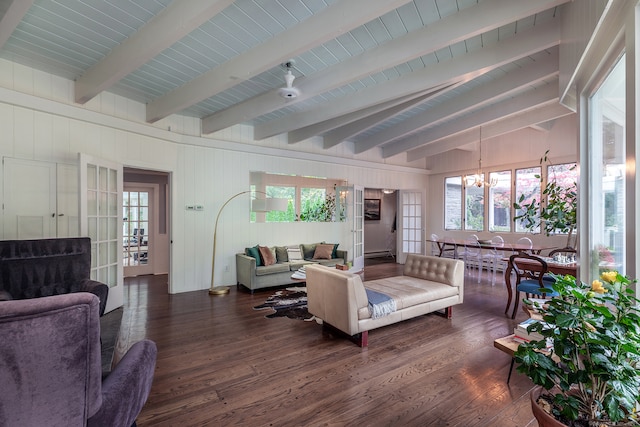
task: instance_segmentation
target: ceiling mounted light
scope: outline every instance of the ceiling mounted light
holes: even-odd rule
[[[481,161],[482,151],[482,129],[480,126],[479,147],[479,164],[477,173],[474,175],[468,175],[463,178],[467,186],[475,186],[479,188],[484,186],[493,187],[497,185],[498,181],[496,177],[494,177],[489,181],[484,181],[482,171],[482,165]]]
[[[293,83],[295,78],[291,71],[295,63],[294,59],[289,61],[281,65],[286,69],[286,72],[284,78],[286,85],[285,87],[279,89],[278,92],[281,97],[289,99],[293,99],[298,97],[300,92],[297,88],[293,87]]]
[[[393,194],[395,191],[396,190],[388,189],[384,189],[381,191],[385,194]]]

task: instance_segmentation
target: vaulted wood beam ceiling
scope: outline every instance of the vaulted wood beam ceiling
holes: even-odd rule
[[[327,149],[339,144],[348,138],[373,127],[385,120],[389,119],[419,104],[427,101],[435,96],[459,86],[462,83],[456,83],[445,87],[440,90],[423,95],[419,98],[397,105],[391,108],[387,108],[375,114],[369,114],[357,120],[350,122],[345,122],[345,124],[339,127],[335,127],[331,130],[323,135],[323,147]],[[356,115],[362,110],[352,114]]]
[[[488,47],[479,49],[443,62],[404,75],[396,79],[363,89],[353,96],[339,98],[332,102],[327,102],[315,108],[290,114],[282,118],[259,124],[254,128],[254,138],[259,140],[287,132],[383,102],[427,88],[458,81],[468,81],[500,66],[559,44],[560,40],[559,23],[555,20],[542,25],[538,25]]]
[[[554,82],[536,90],[524,92],[514,97],[498,102],[453,121],[453,123],[448,122],[430,129],[426,132],[419,133],[403,140],[393,142],[382,147],[382,157],[387,158],[412,149],[467,130],[522,112],[536,108],[541,105],[550,105],[559,100],[558,78]]]
[[[401,140],[390,143],[382,147],[382,157],[387,158],[421,146],[430,144],[442,139],[466,132],[470,129],[477,128],[486,124],[518,113],[536,108],[542,104],[549,105],[559,100],[557,77],[552,84],[548,84],[540,89],[532,90],[493,104],[483,109],[475,111],[467,115],[431,128],[427,131],[421,132]]]
[[[123,78],[174,44],[188,34],[232,4],[234,0],[184,0],[173,2],[135,33],[125,40],[100,61],[84,73],[75,83],[75,100],[79,103],[85,103]]]
[[[482,126],[482,132],[483,138],[489,139],[528,127],[544,123],[568,115],[575,114],[575,112],[564,106],[556,102],[549,104],[544,104],[531,110],[528,110]],[[407,153],[407,161],[416,161],[426,157],[429,157],[462,147],[472,143],[478,141],[479,133],[478,128],[474,128],[457,135],[445,138],[409,151]]]
[[[147,107],[147,122],[154,122],[215,95],[238,84],[243,79],[249,79],[302,53],[337,37],[376,18],[405,4],[410,0],[341,0],[329,6],[288,30],[278,34],[267,41],[228,61],[149,103]]]
[[[400,138],[404,136],[451,119],[488,104],[528,86],[558,74],[559,70],[558,57],[558,49],[554,49],[552,53],[545,59],[523,69],[517,69],[510,72],[501,78],[471,90],[457,97],[444,102],[422,113],[370,136],[365,140],[356,142],[353,151],[357,154]]]
[[[392,116],[415,106],[442,93],[446,89],[454,85],[448,84],[441,88],[431,89],[395,99],[370,107],[366,108],[328,120],[321,122],[289,132],[287,136],[289,144],[296,143],[331,130],[373,115],[378,116],[378,122],[384,118],[388,118]]]
[[[3,1],[0,5],[0,49],[4,45],[29,9],[33,3],[33,0],[14,0],[10,1]]]
[[[570,0],[543,0],[534,2],[505,0],[486,0],[475,6],[469,7],[422,28],[392,40],[382,45],[323,70],[307,78],[296,80],[296,85],[302,94],[294,100],[285,100],[277,95],[277,90],[272,90],[206,117],[202,121],[202,133],[211,133],[254,118],[278,109],[345,85],[367,76],[431,53],[457,42],[464,40],[564,3]],[[365,10],[370,9],[367,3]]]

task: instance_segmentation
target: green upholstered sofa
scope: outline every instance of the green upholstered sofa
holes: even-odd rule
[[[347,251],[339,249],[336,243],[329,258],[324,257],[320,258],[314,257],[319,245],[328,245],[324,243],[313,243],[284,246],[273,246],[269,247],[275,259],[275,263],[268,265],[264,265],[263,260],[255,254],[255,249],[251,255],[248,250],[258,248],[246,248],[244,253],[236,253],[236,271],[238,287],[243,286],[252,292],[257,289],[280,286],[295,283],[300,283],[300,280],[296,280],[291,277],[297,270],[306,265],[313,264],[319,264],[330,266],[347,263]]]

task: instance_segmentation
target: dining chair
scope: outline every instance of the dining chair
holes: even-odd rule
[[[467,239],[465,239],[465,243],[464,248],[462,252],[462,258],[464,262],[465,266],[465,270],[469,270],[477,266],[478,272],[478,283],[480,282],[482,267],[482,249],[478,239],[477,235],[474,234]]]
[[[431,255],[434,256],[440,256],[440,247],[438,243],[439,239],[439,237],[437,234],[433,233],[430,237],[431,241]]]
[[[448,258],[458,259],[459,257],[457,245],[454,239],[448,236],[444,236],[444,243],[441,243],[442,245],[441,257]]]
[[[544,280],[544,276],[548,273],[548,265],[542,258],[528,253],[520,253],[509,256],[509,268],[516,274],[515,289],[515,299],[513,311],[511,317],[514,318],[520,301],[520,293],[524,292],[528,298],[532,295],[536,295],[543,298],[556,296],[559,294],[551,288],[552,283]]]
[[[504,247],[504,239],[498,235],[491,238],[492,248],[488,249],[486,253],[482,257],[482,264],[484,268],[486,265],[487,272],[491,271],[492,275],[492,285],[495,284],[497,269],[499,268],[503,271],[507,268],[507,262],[503,260],[505,257],[504,250],[499,248]]]
[[[516,244],[528,247],[528,250],[525,251],[521,250],[521,252],[526,252],[531,253],[531,251],[533,247],[533,243],[531,239],[527,237],[521,237],[521,238],[517,240]]]
[[[564,247],[566,248],[561,248],[555,249],[549,252],[549,257],[552,258],[556,255],[560,254],[563,255],[568,255],[566,256],[575,255],[577,252],[576,248],[569,247]]]

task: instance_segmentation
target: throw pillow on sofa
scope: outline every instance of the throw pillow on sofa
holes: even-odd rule
[[[272,265],[276,263],[275,257],[272,252],[270,248],[265,246],[258,246],[258,248],[262,263],[266,266]]]
[[[332,244],[318,244],[315,249],[314,256],[313,254],[313,259],[332,259],[332,254],[334,249],[334,245]]]
[[[288,255],[287,252],[287,247],[281,246],[276,246],[275,249],[276,255],[276,259],[277,263],[284,263],[289,261]]]
[[[319,243],[315,243],[311,244],[300,244],[300,249],[302,253],[303,258],[307,260],[312,259],[313,259],[316,247]]]
[[[299,261],[303,260],[301,251],[299,247],[288,247],[287,249],[287,253],[288,261]]]
[[[245,255],[253,257],[256,261],[256,267],[261,266],[263,265],[258,247],[258,245],[254,246],[256,247],[246,248],[245,251]]]

